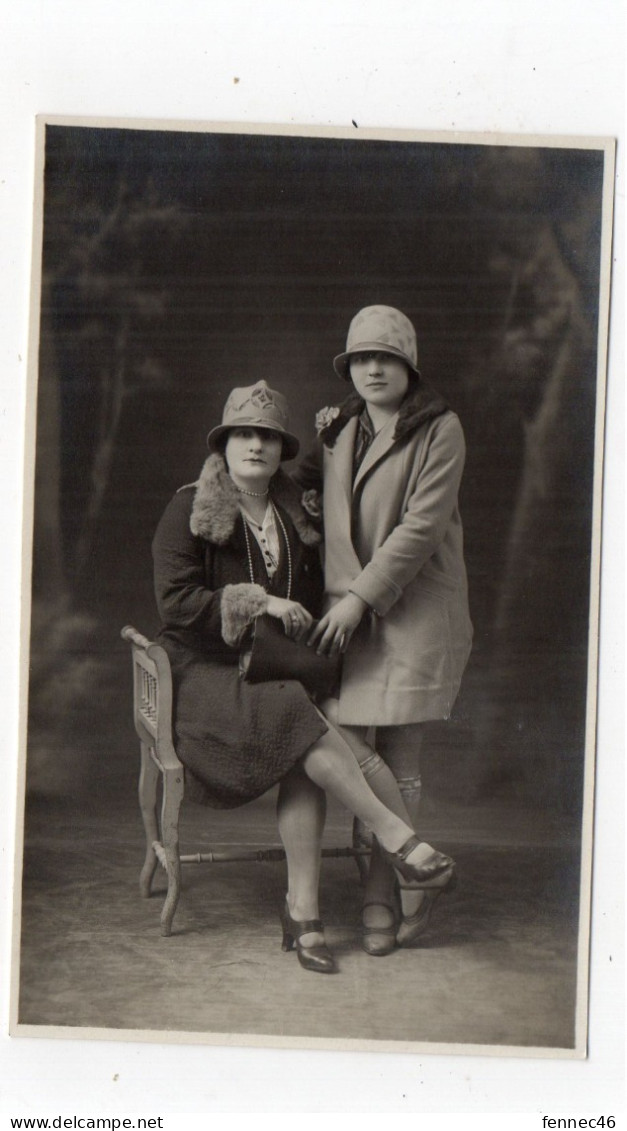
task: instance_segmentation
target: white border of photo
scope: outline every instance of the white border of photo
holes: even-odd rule
[[[601,634],[588,1059],[582,1061],[279,1049],[50,1040],[7,1037],[11,899],[2,903],[2,1030],[0,1037],[0,1113],[9,1116],[159,1116],[168,1130],[195,1125],[192,1116],[216,1112],[448,1112],[453,1125],[490,1127],[482,1113],[536,1113],[525,1125],[542,1127],[542,1116],[620,1116],[623,1076],[622,918],[624,883],[623,681],[624,285],[623,105],[622,4],[603,2],[593,10],[579,2],[505,4],[492,0],[434,5],[406,0],[346,2],[272,0],[255,7],[245,0],[206,4],[193,0],[176,8],[159,0],[96,0],[81,8],[67,0],[48,7],[25,0],[5,13],[0,80],[3,150],[0,184],[3,262],[0,319],[3,373],[0,413],[0,504],[9,524],[3,540],[2,693],[5,744],[1,867],[4,892],[12,891],[17,781],[21,523],[36,114],[208,123],[283,123],[289,128],[352,127],[483,133],[615,138],[619,140],[607,401],[601,599]]]

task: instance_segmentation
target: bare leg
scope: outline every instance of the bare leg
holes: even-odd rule
[[[288,879],[287,901],[291,917],[298,921],[319,919],[318,899],[322,836],[326,813],[326,794],[297,765],[280,783],[277,811],[279,833],[286,852]],[[315,946],[324,942],[324,936],[313,933],[300,936],[303,946]]]

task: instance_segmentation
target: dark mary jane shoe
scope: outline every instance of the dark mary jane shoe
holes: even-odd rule
[[[401,879],[401,886],[409,889],[442,888],[449,885],[456,869],[452,857],[435,850],[421,863],[417,865],[411,863],[406,859],[421,842],[414,834],[395,852],[391,852],[380,846],[382,854],[395,870]]]
[[[396,920],[396,912],[389,904],[377,901],[363,903],[361,921],[361,947],[368,954],[372,956],[387,956],[395,949],[397,929]],[[363,913],[367,907],[383,907],[390,912],[392,923],[388,926],[379,926],[365,924]]]
[[[320,944],[308,947],[301,944],[300,940],[302,936],[311,933],[323,933],[323,923],[319,920],[296,921],[292,919],[286,902],[281,917],[283,931],[282,948],[284,952],[290,951],[296,946],[297,956],[300,964],[305,970],[326,974],[332,974],[338,972],[335,960],[325,944]]]
[[[448,882],[439,887],[423,889],[424,893],[421,903],[415,914],[408,916],[403,915],[396,936],[396,941],[399,947],[410,947],[418,940],[427,929],[434,906],[439,896],[454,889],[457,883],[457,873],[452,868]]]

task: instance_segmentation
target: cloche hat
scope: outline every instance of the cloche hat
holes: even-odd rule
[[[374,350],[388,353],[403,360],[414,373],[420,375],[417,365],[417,345],[415,329],[410,320],[400,311],[392,307],[381,305],[376,305],[362,308],[353,318],[349,327],[345,352],[334,358],[333,365],[339,376],[346,380],[350,379],[349,364],[350,355],[357,352]]]
[[[231,391],[224,408],[221,425],[214,427],[207,436],[207,445],[212,452],[216,452],[219,439],[231,429],[237,427],[263,428],[280,434],[283,444],[282,459],[293,459],[298,452],[300,446],[298,438],[288,430],[289,416],[287,400],[281,393],[270,388],[264,379],[251,386],[236,388]]]

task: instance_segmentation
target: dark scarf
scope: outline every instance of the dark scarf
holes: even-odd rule
[[[447,411],[449,407],[445,399],[421,378],[416,385],[413,380],[399,411],[394,434],[394,440],[398,441],[411,434],[423,424]],[[360,416],[366,407],[366,401],[353,391],[340,405],[340,412],[320,434],[320,438],[328,448],[332,448],[347,423],[355,416]],[[368,444],[361,455],[363,460]]]

